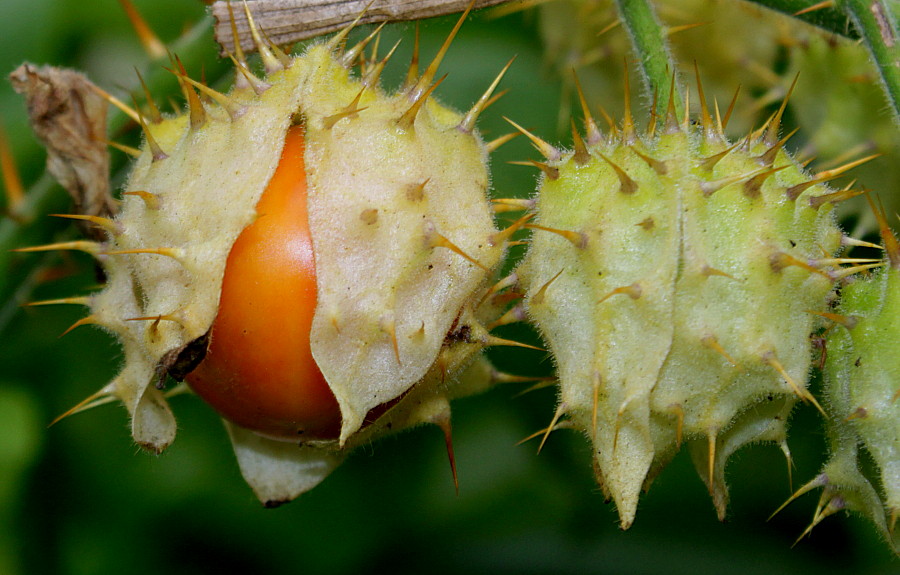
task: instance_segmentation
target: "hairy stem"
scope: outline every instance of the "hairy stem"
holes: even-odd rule
[[[852,22],[854,27],[861,35],[877,68],[893,113],[894,122],[900,125],[900,48],[896,16],[893,12],[890,2],[879,0],[843,0],[840,5]]]
[[[681,83],[678,79],[678,69],[672,57],[665,27],[660,23],[653,7],[648,0],[616,0],[620,20],[627,31],[639,63],[641,76],[647,93],[656,99],[656,116],[663,122],[665,118],[669,99],[673,97],[676,113],[680,116],[684,113],[683,98],[681,91]],[[670,94],[674,74],[675,94]]]

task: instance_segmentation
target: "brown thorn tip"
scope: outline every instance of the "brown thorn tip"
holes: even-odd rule
[[[493,94],[502,79],[516,58],[514,55],[502,69],[485,92],[467,113],[457,128],[467,133],[473,132],[477,120],[479,116],[489,104],[492,99]]]
[[[781,122],[784,112],[799,78],[799,71],[795,76],[789,89],[778,110],[769,124],[764,137],[765,141],[772,143],[776,142],[778,138],[778,133],[781,126]]]
[[[167,52],[166,47],[148,25],[130,0],[119,0],[142,45],[149,57],[153,60],[163,59]]]
[[[530,132],[510,119],[504,116],[504,119],[529,139],[540,153],[549,161],[558,161],[561,157],[561,152],[553,146]]]
[[[452,437],[452,425],[449,410],[436,417],[432,422],[441,429],[444,437],[446,450],[454,484],[456,494],[459,495],[459,484],[457,468]]]
[[[848,163],[833,169],[822,171],[815,174],[812,180],[790,187],[786,192],[790,199],[796,200],[799,195],[809,187],[835,179],[844,173],[860,165],[868,162],[880,156],[882,154],[873,154]]]
[[[227,112],[232,120],[235,120],[245,113],[246,107],[230,97],[200,82],[198,82],[187,76],[183,76],[182,79],[214,101]]]
[[[429,85],[431,85],[440,64],[460,28],[475,4],[475,0],[471,1],[442,45],[437,54],[418,80],[408,96],[413,101],[418,101]]]
[[[587,142],[592,145],[598,144],[602,139],[602,135],[592,116],[588,105],[579,79],[573,67],[572,71],[574,79],[577,93],[582,109],[586,133]]]
[[[398,120],[398,124],[402,129],[407,130],[411,129],[420,110],[423,105],[428,99],[432,92],[446,79],[447,75],[445,74],[426,90],[420,94],[420,97],[414,101],[410,107]]]
[[[542,348],[519,342],[490,335],[489,335],[482,338],[481,343],[486,347],[502,346],[509,347],[517,347],[544,352],[547,351]]]
[[[579,249],[583,249],[586,247],[588,239],[585,233],[568,230],[564,230],[543,226],[536,224],[526,224],[526,228],[538,230],[553,233],[567,240]]]
[[[558,179],[560,174],[559,169],[546,163],[533,160],[526,161],[512,161],[507,163],[514,165],[530,166],[538,168],[548,179],[553,180]]]
[[[705,97],[699,72],[699,68],[696,60],[694,60],[694,64],[696,80],[698,92],[698,98],[700,102],[701,112],[701,125],[706,136],[708,137],[714,135],[714,128]]]

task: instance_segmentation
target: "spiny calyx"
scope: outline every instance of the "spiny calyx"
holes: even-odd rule
[[[582,96],[587,134],[584,138],[574,130],[574,152],[563,153],[529,134],[547,158],[536,200],[532,244],[518,271],[527,294],[526,306],[557,360],[560,381],[558,417],[583,431],[591,441],[597,479],[607,496],[615,500],[624,529],[632,524],[639,496],[685,442],[706,485],[722,518],[726,508],[725,463],[731,453],[750,442],[773,441],[786,452],[786,421],[796,399],[820,407],[806,387],[811,360],[810,334],[822,319],[810,312],[826,312],[835,279],[847,273],[832,256],[840,247],[842,234],[833,221],[831,202],[817,202],[831,192],[821,183],[836,173],[809,174],[783,150],[778,134],[783,105],[765,127],[735,145],[727,141],[718,112],[714,121],[700,91],[701,111],[697,122],[677,119],[670,103],[668,117],[643,134],[637,130],[628,105],[622,127],[612,126],[605,137],[598,129]]]

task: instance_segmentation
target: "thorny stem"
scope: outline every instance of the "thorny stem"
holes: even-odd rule
[[[631,38],[633,48],[637,57],[640,71],[646,90],[651,97],[656,96],[656,117],[661,121],[665,120],[672,82],[672,74],[675,73],[675,109],[680,118],[683,114],[683,97],[677,71],[669,46],[666,29],[660,23],[653,7],[648,0],[615,0],[621,22]]]
[[[46,170],[27,190],[13,217],[0,216],[0,302],[5,302],[0,311],[0,334],[4,331],[18,306],[28,298],[35,284],[35,269],[46,264],[46,259],[38,257],[24,257],[9,251],[15,248],[48,242],[53,234],[59,231],[64,223],[54,223],[53,218],[41,218],[46,213],[65,212],[69,203],[69,198]],[[211,19],[206,17],[171,45],[172,52],[178,54],[188,65],[208,60],[214,54],[210,37]],[[165,82],[171,81],[171,75],[160,68],[160,61],[149,62],[150,71],[145,75],[151,90]],[[108,124],[110,133],[116,133],[129,123],[128,117],[116,108],[110,107]]]
[[[840,5],[857,30],[861,35],[878,70],[889,102],[891,106],[895,123],[900,124],[900,48],[896,16],[893,12],[892,3],[881,0],[841,0]]]

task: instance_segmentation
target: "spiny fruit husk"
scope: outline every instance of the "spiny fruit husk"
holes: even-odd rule
[[[430,421],[449,430],[449,398],[482,390],[490,383],[492,370],[477,356],[482,347],[498,342],[482,327],[497,310],[482,300],[485,284],[501,260],[507,234],[495,229],[488,199],[487,149],[473,126],[497,84],[464,116],[432,99],[436,69],[466,12],[431,65],[419,76],[414,64],[408,84],[395,94],[385,94],[377,84],[383,62],[367,62],[368,72],[362,80],[349,74],[368,40],[345,52],[342,48],[348,29],[328,42],[313,45],[303,54],[292,58],[256,37],[267,76],[255,77],[238,55],[235,87],[228,95],[216,93],[178,73],[189,105],[185,113],[168,119],[153,113],[139,119],[146,137],[128,181],[119,215],[109,225],[108,242],[81,246],[98,257],[108,279],[105,289],[86,300],[91,314],[78,324],[96,324],[116,334],[124,349],[125,363],[120,373],[85,405],[118,397],[131,412],[133,438],[144,448],[160,452],[175,438],[176,423],[161,389],[167,375],[183,376],[202,358],[217,310],[226,260],[235,239],[257,216],[255,207],[278,163],[288,128],[296,122],[305,124],[309,219],[317,270],[317,305],[310,338],[313,355],[338,401],[343,419],[339,437],[296,445],[263,437],[227,423],[243,474],[263,502],[272,505],[289,500],[320,482],[350,448],[381,433]],[[205,103],[196,96],[194,86],[210,99]],[[374,421],[366,418],[381,406]]]
[[[701,115],[695,125],[689,117],[679,123],[672,110],[659,130],[637,133],[628,105],[623,126],[602,137],[584,104],[588,137],[583,140],[573,127],[575,151],[563,153],[532,136],[547,157],[536,200],[536,224],[530,248],[518,271],[526,293],[527,310],[548,343],[559,367],[559,406],[548,434],[560,419],[584,431],[592,443],[595,474],[606,495],[616,502],[623,529],[633,523],[639,495],[686,442],[720,516],[724,517],[728,498],[724,475],[727,458],[743,445],[767,440],[781,445],[786,454],[786,421],[797,398],[818,405],[806,388],[811,359],[810,333],[821,319],[809,312],[826,311],[835,278],[842,273],[828,257],[840,248],[842,235],[833,220],[830,190],[821,183],[835,173],[809,174],[783,150],[777,135],[784,106],[763,129],[733,145],[725,139],[721,122],[714,121],[701,98]]]
[[[828,432],[831,457],[819,475],[798,491],[798,495],[817,487],[823,489],[814,519],[807,532],[824,518],[842,509],[856,511],[872,520],[896,551],[900,553],[900,536],[895,527],[900,511],[900,355],[896,352],[900,338],[900,248],[882,213],[876,212],[881,225],[881,231],[887,255],[883,266],[867,277],[859,276],[842,288],[840,304],[832,317],[836,321],[826,337],[825,396],[829,419]],[[862,462],[861,449],[866,451],[874,463],[875,473],[871,482]]]

